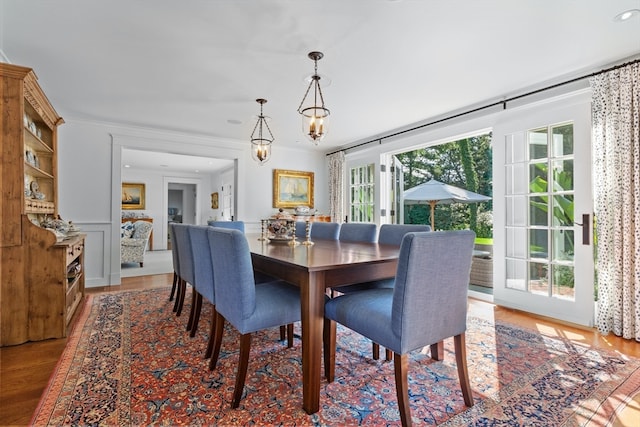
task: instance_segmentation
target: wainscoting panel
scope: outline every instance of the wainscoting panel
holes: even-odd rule
[[[105,286],[110,284],[110,274],[109,269],[110,261],[110,242],[111,228],[112,226],[110,222],[82,222],[74,221],[74,224],[79,227],[86,236],[85,247],[85,286],[90,287]]]

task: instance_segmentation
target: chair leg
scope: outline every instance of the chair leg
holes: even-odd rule
[[[174,306],[172,311],[177,313],[182,291],[182,280],[178,275],[177,279],[176,292]]]
[[[183,278],[181,281],[181,286],[180,298],[178,302],[178,305],[176,313],[177,316],[180,316],[183,308],[186,291],[187,284],[185,280]]]
[[[379,344],[378,344],[374,342],[372,344],[372,356],[374,360],[378,360],[379,358],[379,348],[380,350]]]
[[[444,345],[442,340],[438,342],[430,345],[430,350],[432,360],[441,361],[444,359]]]
[[[242,396],[247,372],[251,342],[251,333],[241,335],[240,342],[240,351],[238,369],[236,377],[235,387],[233,396],[232,407],[233,409],[238,408]]]
[[[209,370],[215,369],[219,355],[224,329],[224,317],[215,310],[215,325],[214,342],[210,361],[209,366]]]
[[[196,308],[197,302],[197,297],[198,293],[194,288],[192,291],[192,300],[190,309],[188,322],[186,328],[187,331],[191,331],[193,325]]]
[[[454,336],[454,345],[458,374],[464,400],[466,407],[473,407],[474,403],[471,389],[468,374],[466,354],[466,350],[465,333]]]
[[[281,325],[279,329],[280,329],[280,341],[284,341],[286,339],[285,334],[286,336],[286,329],[285,325]]]
[[[194,290],[195,295],[196,293],[195,310],[193,316],[192,323],[190,331],[190,337],[194,337],[197,331],[200,316],[202,307],[202,303],[203,299],[202,295]]]
[[[408,374],[409,358],[408,354],[402,354],[394,353],[394,366],[397,398],[401,421],[403,427],[411,426],[412,424],[409,402],[408,383]]]
[[[387,361],[391,361],[393,357],[393,352],[391,350],[387,349],[385,349],[385,360]]]
[[[288,345],[287,343],[288,348],[292,348],[293,346],[294,338],[294,334],[293,329],[294,331],[294,327],[293,323],[291,323],[287,325],[287,339]]]
[[[177,279],[178,277],[176,272],[174,270],[173,276],[172,289],[171,289],[169,301],[173,301],[176,292],[177,284]]]
[[[333,382],[335,375],[335,362],[336,340],[336,333],[337,325],[335,321],[325,318],[324,319],[323,330],[324,364],[325,376],[328,382],[329,383]]]
[[[215,304],[212,309],[213,310],[210,322],[210,330],[208,342],[207,349],[205,353],[205,359],[210,358],[212,354],[215,336],[216,320],[217,313],[215,310]]]

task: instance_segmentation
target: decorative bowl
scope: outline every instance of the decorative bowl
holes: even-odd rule
[[[267,236],[270,241],[287,242],[293,240],[295,232],[295,221],[291,220],[281,219],[269,219],[267,224],[268,236]]]

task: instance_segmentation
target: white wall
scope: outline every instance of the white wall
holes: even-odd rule
[[[223,140],[207,137],[120,126],[112,124],[76,120],[72,117],[65,117],[66,123],[59,128],[58,153],[59,185],[59,203],[61,216],[76,223],[87,234],[85,260],[86,287],[120,284],[119,242],[120,238],[120,186],[124,176],[121,167],[121,152],[123,148],[128,148],[231,159],[237,159],[236,198],[236,219],[245,221],[248,231],[260,231],[260,219],[268,217],[276,211],[272,206],[272,176],[274,168],[315,172],[315,207],[321,212],[328,212],[328,181],[325,155],[310,149],[287,149],[282,146],[274,145],[271,162],[261,166],[251,161],[248,142]],[[219,186],[223,180],[222,173],[219,177],[201,176],[203,191],[198,199],[203,223],[215,213],[210,204],[210,190]],[[155,181],[146,190],[147,201],[158,190]],[[153,201],[153,215],[156,222],[156,207]],[[154,246],[157,234],[154,230]]]

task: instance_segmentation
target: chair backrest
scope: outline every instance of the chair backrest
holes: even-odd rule
[[[467,295],[475,234],[472,230],[459,230],[457,231],[425,232],[412,232],[405,235],[401,244],[393,297],[391,326],[395,335],[402,337],[401,342],[402,354],[435,343],[445,338],[461,334],[466,330],[467,310]]]
[[[153,225],[151,223],[144,221],[135,221],[133,224],[133,232],[130,238],[139,239],[149,239]]]
[[[371,243],[376,242],[377,236],[377,224],[373,223],[346,223],[341,225],[340,229],[339,238],[340,241],[363,242],[367,242]]]
[[[180,269],[180,277],[192,285],[194,285],[194,272],[193,255],[190,242],[190,238],[188,230],[188,225],[175,223],[174,225],[175,243],[177,245]]]
[[[415,224],[383,224],[380,228],[378,238],[378,243],[400,246],[405,234],[409,232],[420,232],[431,231],[431,227],[429,225]]]
[[[216,310],[232,324],[241,324],[243,320],[249,318],[256,308],[255,284],[250,250],[245,236],[241,231],[233,229],[224,229],[216,227],[210,227],[207,232],[211,249],[216,303]]]
[[[207,221],[208,226],[230,229],[235,229],[240,231],[245,232],[245,225],[243,221]]]
[[[187,227],[190,239],[190,244],[193,256],[194,280],[193,285],[201,295],[213,304],[215,304],[214,282],[213,274],[212,256],[207,232],[209,228],[208,226],[190,225]]]
[[[177,275],[180,276],[180,269],[179,262],[178,247],[176,241],[174,227],[175,223],[169,223],[169,232],[170,240],[172,243],[171,247],[173,264],[174,270]]]
[[[313,222],[311,225],[310,235],[312,239],[338,240],[341,224],[333,222]]]
[[[296,221],[295,224],[295,234],[296,238],[301,239],[306,239],[306,221]],[[310,227],[312,226],[312,223],[309,223]]]

